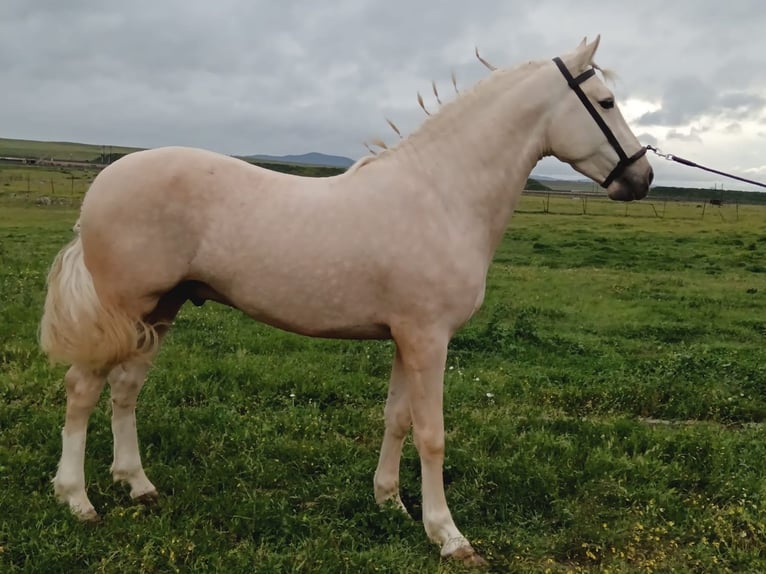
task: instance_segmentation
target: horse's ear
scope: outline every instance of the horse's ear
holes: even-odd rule
[[[600,42],[600,35],[597,35],[594,41],[588,44],[586,38],[582,41],[575,54],[575,68],[579,71],[583,70],[592,64],[596,52]]]
[[[592,59],[596,52],[600,43],[600,34],[598,34],[593,42],[589,45],[591,52],[591,59]]]

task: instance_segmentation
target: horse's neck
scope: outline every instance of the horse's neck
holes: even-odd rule
[[[437,194],[442,203],[455,207],[451,211],[462,221],[456,222],[464,229],[471,229],[479,247],[490,259],[501,239],[516,203],[534,166],[543,154],[545,123],[544,111],[546,98],[533,90],[528,71],[499,71],[428,119],[421,128],[380,159],[398,163],[402,173],[414,173],[427,178],[427,188],[416,192]]]

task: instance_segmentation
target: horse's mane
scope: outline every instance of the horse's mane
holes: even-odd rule
[[[438,95],[436,95],[439,106],[438,110],[432,113],[427,110],[422,102],[422,97],[418,93],[418,102],[428,116],[412,133],[403,138],[399,131],[390,120],[386,120],[400,137],[399,141],[392,145],[385,144],[380,138],[373,139],[370,143],[380,148],[380,151],[373,151],[367,143],[364,144],[372,153],[361,158],[350,167],[346,173],[352,173],[371,163],[390,155],[398,149],[402,143],[419,134],[426,133],[432,128],[433,124],[442,120],[445,115],[453,112],[456,108],[461,107],[467,102],[476,98],[478,91],[487,85],[495,82],[500,78],[528,69],[543,62],[528,62],[509,69],[497,69],[489,75],[479,80],[469,88],[456,91],[458,95],[454,99],[442,103]]]
[[[598,65],[594,62],[591,62],[591,66],[596,70],[601,73],[603,80],[607,83],[614,84],[618,78],[618,74],[613,70],[607,68],[603,68]]]
[[[384,118],[401,139],[396,143],[390,146],[378,137],[364,144],[371,153],[361,158],[348,168],[347,174],[355,172],[371,163],[390,155],[398,149],[402,143],[419,134],[428,132],[434,123],[440,120],[456,108],[475,98],[478,91],[487,85],[507,76],[537,69],[546,62],[541,60],[535,61],[529,61],[510,68],[498,68],[490,64],[480,56],[477,49],[476,55],[480,62],[491,71],[490,75],[480,79],[472,86],[463,90],[458,90],[453,73],[452,80],[457,95],[453,100],[442,103],[437,91],[435,83],[432,82],[435,97],[439,105],[438,110],[433,113],[429,112],[424,105],[420,92],[417,96],[417,100],[420,106],[426,112],[427,117],[412,133],[404,137],[394,123],[390,119]],[[601,74],[605,82],[613,83],[617,79],[617,74],[611,70],[602,68],[592,61],[591,66]],[[369,144],[379,147],[380,151],[374,151]]]

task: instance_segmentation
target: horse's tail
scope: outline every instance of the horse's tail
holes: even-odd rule
[[[99,370],[104,370],[136,356],[150,357],[158,344],[158,337],[154,327],[138,319],[129,317],[125,312],[113,306],[105,305],[97,294],[91,273],[85,265],[81,239],[78,237],[60,251],[52,265],[47,278],[48,289],[39,334],[41,348],[53,363],[67,363]]]

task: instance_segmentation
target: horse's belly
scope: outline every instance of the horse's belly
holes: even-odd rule
[[[202,298],[219,301],[236,308],[255,320],[287,331],[309,336],[342,339],[387,339],[391,337],[390,327],[386,322],[379,320],[382,314],[369,312],[379,305],[371,297],[360,297],[358,293],[344,297],[328,297],[327,293],[315,292],[311,294],[286,288],[280,289],[263,289],[263,286],[257,286],[251,290],[243,291],[235,289],[228,293],[226,289],[211,290],[217,297],[202,295]]]
[[[295,332],[310,336],[338,339],[391,339],[391,332],[389,326],[382,324],[349,324],[317,329],[318,328],[300,329],[301,328],[291,329]]]
[[[310,314],[305,315],[300,319],[262,310],[254,311],[242,310],[256,320],[283,330],[307,336],[340,339],[391,339],[390,327],[382,323],[355,321],[350,318],[346,320],[340,318],[332,319],[321,317],[311,318]]]

